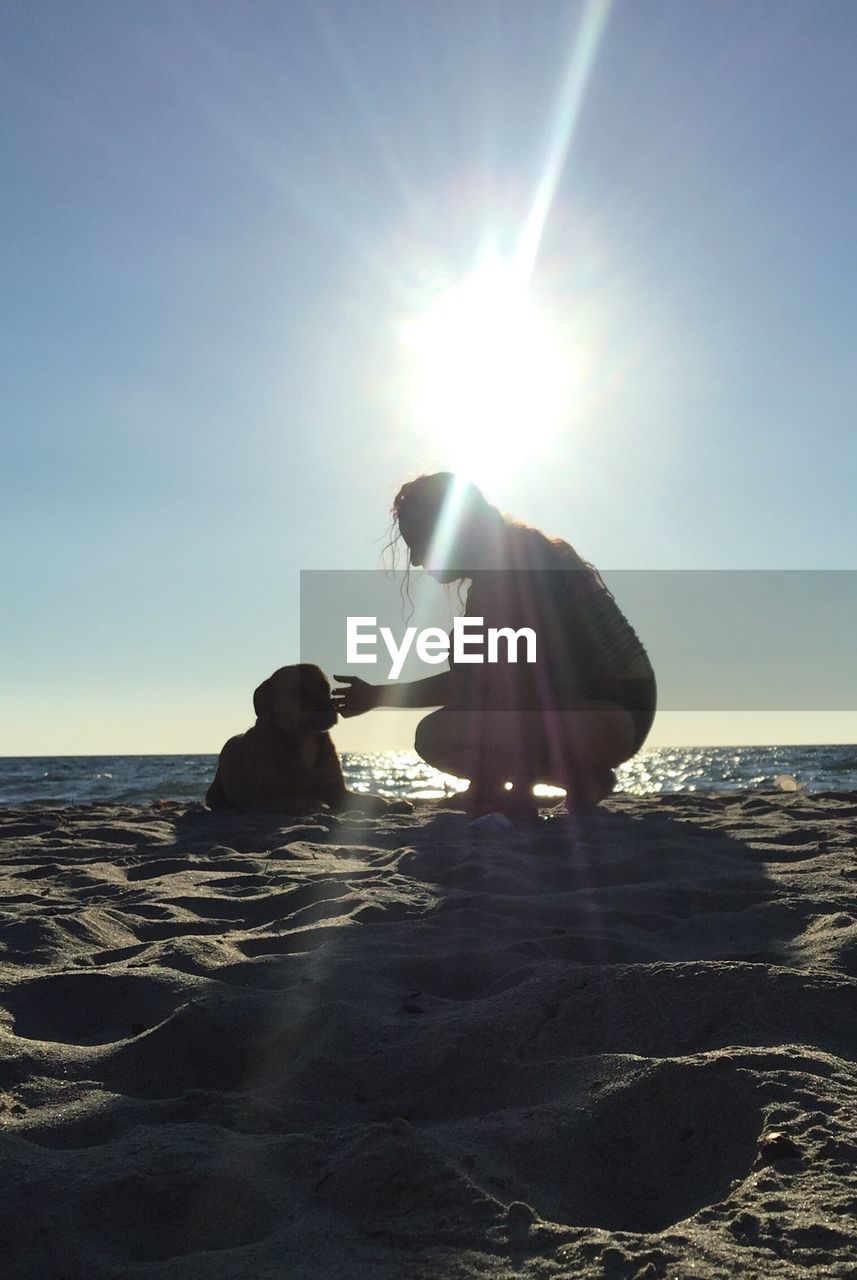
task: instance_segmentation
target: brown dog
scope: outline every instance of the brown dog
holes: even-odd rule
[[[405,802],[393,805],[379,797],[347,791],[337,753],[328,731],[337,721],[328,680],[316,665],[300,664],[280,668],[254,692],[255,727],[228,740],[220,754],[216,775],[206,795],[206,803],[211,809],[256,810],[294,814],[310,813],[325,805],[334,810],[356,806],[370,813],[411,807]]]

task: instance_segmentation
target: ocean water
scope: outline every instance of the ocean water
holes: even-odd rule
[[[857,745],[665,748],[644,751],[619,770],[617,791],[638,795],[692,791],[711,793],[781,789],[777,779],[786,776],[808,792],[857,790]],[[74,804],[150,804],[159,800],[202,801],[218,762],[215,755],[126,755],[120,756],[0,757],[0,805],[64,806]],[[434,770],[410,752],[364,754],[347,753],[342,757],[345,776],[350,789],[387,795],[425,798],[453,793],[465,784]],[[544,794],[562,794],[543,787]]]

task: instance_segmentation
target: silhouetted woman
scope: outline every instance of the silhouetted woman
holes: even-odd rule
[[[355,677],[335,677],[349,686],[334,693],[339,710],[347,718],[378,706],[441,707],[419,723],[415,744],[418,754],[436,769],[471,780],[466,800],[475,812],[491,809],[534,814],[531,785],[544,782],[567,789],[569,808],[587,810],[613,790],[616,766],[636,754],[652,726],[656,702],[655,677],[645,649],[598,574],[569,544],[509,517],[490,505],[476,487],[446,472],[423,476],[403,485],[392,504],[393,524],[409,549],[409,565],[422,566],[440,582],[469,581],[465,612],[491,627],[533,628],[537,639],[536,664],[461,665],[450,656],[451,670],[409,683],[375,686]]]

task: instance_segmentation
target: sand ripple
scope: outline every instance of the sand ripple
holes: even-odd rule
[[[460,812],[436,806],[381,820],[242,818],[174,805],[0,811],[0,1153],[0,1261],[11,1280],[292,1276],[308,1280],[337,1277],[602,1276],[619,1280],[678,1280],[678,1276],[846,1276],[855,1259],[857,972],[854,794],[709,796],[616,797],[589,819],[555,816],[533,827],[480,836]]]

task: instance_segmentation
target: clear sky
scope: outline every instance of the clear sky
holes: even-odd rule
[[[855,387],[857,7],[852,1],[554,0],[242,0],[5,0],[0,13],[2,464],[0,471],[0,754],[212,751],[249,723],[252,688],[276,667],[297,658],[299,570],[376,568],[393,495],[402,481],[428,468],[464,471],[502,508],[567,539],[601,568],[857,568]],[[649,742],[857,741],[857,714],[695,716],[688,711],[659,721]],[[341,727],[340,746],[378,745],[393,722],[377,714]]]

